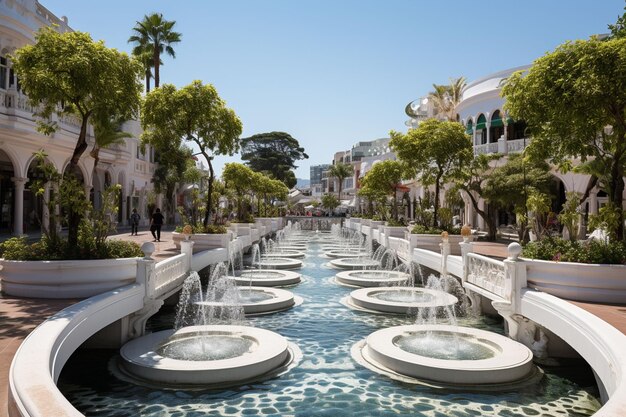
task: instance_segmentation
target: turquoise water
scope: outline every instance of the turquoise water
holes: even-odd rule
[[[59,387],[76,408],[88,416],[162,416],[175,417],[210,416],[425,416],[441,417],[500,416],[590,416],[599,407],[597,392],[591,372],[584,362],[575,362],[565,367],[545,370],[547,375],[536,386],[513,392],[485,393],[439,390],[397,382],[354,363],[350,355],[351,346],[376,330],[389,326],[409,324],[414,320],[407,317],[375,315],[348,309],[339,302],[351,290],[333,283],[331,279],[337,271],[323,266],[330,259],[319,256],[323,254],[320,243],[311,243],[301,271],[306,277],[304,282],[290,290],[305,299],[303,304],[288,311],[249,319],[250,324],[280,333],[301,348],[303,357],[297,366],[280,377],[232,389],[213,391],[153,389],[118,380],[107,367],[118,352],[111,350],[79,350],[68,362],[59,380]],[[484,318],[461,318],[458,323],[502,333],[500,321]],[[162,312],[151,321],[152,330],[159,330],[173,326],[174,312]]]

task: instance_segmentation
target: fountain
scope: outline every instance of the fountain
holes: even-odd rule
[[[302,267],[302,261],[295,259],[279,256],[266,256],[267,250],[263,254],[260,247],[257,243],[252,246],[252,258],[251,262],[252,266],[261,269],[297,269]],[[303,252],[301,256],[304,256]]]
[[[177,385],[229,386],[242,384],[271,374],[291,361],[292,355],[290,346],[286,339],[274,332],[242,325],[244,308],[238,301],[238,290],[222,277],[227,267],[221,264],[212,275],[210,284],[204,295],[201,287],[199,276],[194,272],[185,281],[181,294],[174,329],[157,332],[130,341],[121,348],[122,366],[125,371],[138,378],[154,382]]]
[[[237,285],[246,286],[269,287],[280,287],[296,285],[301,282],[301,274],[292,271],[260,268],[266,264],[261,262],[260,248],[258,244],[253,244],[251,251],[251,263],[257,269],[245,269],[235,270],[231,268],[232,275],[225,278],[234,281]]]

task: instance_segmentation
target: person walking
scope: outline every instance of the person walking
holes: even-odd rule
[[[164,217],[161,213],[160,209],[156,208],[155,212],[152,214],[151,221],[151,225],[150,230],[155,242],[160,242],[161,228],[163,224]]]
[[[131,215],[130,216],[131,232],[131,236],[135,235],[136,237],[137,235],[139,222],[140,220],[140,216],[137,212],[137,208],[134,208]]]

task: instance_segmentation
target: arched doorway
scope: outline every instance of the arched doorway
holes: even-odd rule
[[[489,133],[490,143],[497,143],[500,137],[504,136],[504,124],[500,110],[496,110],[493,114],[491,118],[490,129],[489,127],[490,132]]]
[[[24,192],[24,203],[23,207],[24,231],[25,233],[37,231],[41,230],[42,223],[44,220],[44,206],[45,204],[44,197],[40,195],[38,196],[32,189],[35,181],[45,181],[45,176],[41,169],[38,168],[38,163],[36,159],[33,159],[28,168],[27,175],[28,181],[26,184]]]
[[[12,179],[15,175],[14,166],[9,156],[4,151],[0,150],[0,234],[8,234],[13,232],[14,200],[15,187]]]
[[[476,144],[486,144],[487,142],[486,116],[482,113],[478,116],[476,126]]]

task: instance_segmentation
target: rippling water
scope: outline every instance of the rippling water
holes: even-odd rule
[[[546,370],[546,377],[535,386],[512,392],[471,392],[439,390],[397,382],[360,366],[351,359],[350,347],[376,330],[386,327],[413,323],[413,318],[369,314],[348,309],[339,302],[351,290],[335,284],[329,279],[338,271],[323,267],[329,259],[317,257],[319,244],[312,243],[305,267],[300,271],[308,277],[300,286],[289,289],[304,299],[303,304],[288,311],[250,319],[250,324],[280,333],[299,346],[303,354],[301,362],[287,373],[277,378],[232,389],[212,391],[153,389],[118,380],[108,369],[109,362],[118,352],[110,350],[80,350],[69,360],[60,377],[59,387],[76,408],[90,416],[164,416],[173,417],[212,416],[429,416],[433,417],[508,416],[590,416],[599,406],[593,375],[585,363],[575,362],[570,366]],[[461,318],[458,325],[471,326],[502,333],[501,321],[484,318]],[[159,314],[150,322],[154,331],[172,327],[174,316],[172,311]]]

